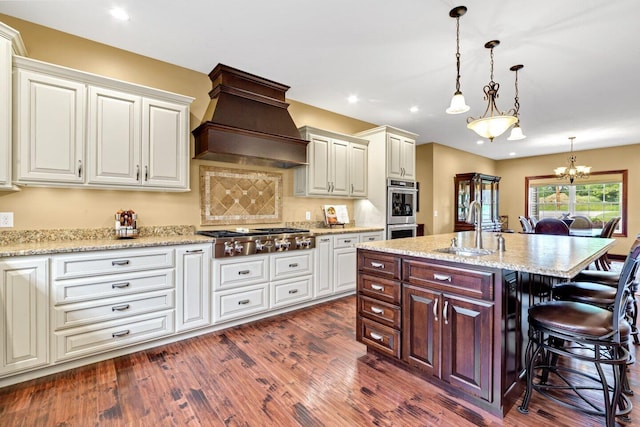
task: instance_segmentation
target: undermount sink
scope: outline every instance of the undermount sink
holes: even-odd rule
[[[456,247],[447,247],[445,248],[441,248],[435,249],[436,252],[447,253],[462,256],[469,256],[467,257],[476,256],[488,255],[495,252],[495,250],[485,249],[472,248]]]

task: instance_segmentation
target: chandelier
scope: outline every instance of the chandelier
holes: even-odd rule
[[[483,115],[478,118],[468,117],[466,126],[480,136],[489,139],[491,142],[496,137],[501,135],[519,120],[514,114],[513,110],[506,112],[501,112],[496,105],[496,100],[498,97],[499,84],[494,81],[494,57],[493,52],[494,48],[500,44],[500,40],[493,40],[485,43],[485,48],[490,49],[490,81],[483,89],[485,95],[484,98],[487,102],[487,106]]]
[[[493,49],[500,44],[500,40],[493,40],[485,43],[485,48],[490,49],[490,81],[483,89],[487,106],[483,115],[477,118],[469,117],[466,126],[480,136],[492,141],[496,137],[501,135],[513,126],[512,132],[508,139],[517,140],[525,138],[519,126],[519,122],[518,74],[518,70],[522,69],[524,65],[516,65],[510,68],[516,72],[516,87],[515,108],[506,112],[501,112],[496,105],[496,100],[498,96],[499,84],[494,81],[494,56]],[[450,106],[445,110],[449,114],[460,114],[466,112],[471,108],[466,103],[460,88],[460,19],[467,11],[466,6],[459,6],[450,10],[449,16],[456,19],[456,80],[455,91]]]
[[[568,179],[571,185],[574,181],[574,180],[578,178],[588,178],[590,173],[591,167],[589,166],[581,166],[575,164],[576,160],[576,156],[573,152],[573,144],[575,137],[569,137],[570,141],[570,155],[569,159],[568,166],[555,168],[554,172],[559,179]]]

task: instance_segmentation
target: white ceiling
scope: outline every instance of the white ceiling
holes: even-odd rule
[[[636,0],[507,0],[314,0],[245,0],[227,1],[205,0],[80,0],[72,1],[0,1],[0,12],[100,42],[205,73],[222,63],[290,86],[288,98],[377,124],[388,124],[420,134],[419,143],[436,142],[494,159],[564,152],[569,151],[569,136],[575,136],[575,150],[640,143],[640,25],[640,1]],[[495,81],[501,84],[498,105],[503,111],[514,107],[514,73],[508,69],[515,64],[525,64],[519,75],[520,117],[526,140],[508,142],[505,135],[478,146],[476,135],[465,127],[467,115],[480,116],[485,110],[482,88],[489,80],[489,51],[483,47],[486,40],[498,39],[502,42],[495,50]],[[461,88],[472,111],[462,115],[448,115],[444,112],[455,89],[455,20],[448,15],[450,9],[463,3],[469,12],[461,18]],[[107,13],[112,6],[125,7],[132,19],[119,23]],[[361,101],[354,105],[346,101],[354,93]],[[414,104],[421,109],[416,114],[408,111]]]

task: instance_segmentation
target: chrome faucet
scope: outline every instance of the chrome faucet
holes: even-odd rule
[[[465,221],[470,224],[475,224],[475,243],[477,249],[483,249],[482,234],[482,214],[481,210],[482,208],[481,203],[474,199],[469,205],[469,212]]]

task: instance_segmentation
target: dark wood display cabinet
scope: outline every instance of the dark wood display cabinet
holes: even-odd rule
[[[455,214],[454,231],[468,231],[474,229],[474,225],[466,223],[466,219],[469,211],[469,205],[472,201],[477,200],[482,204],[482,228],[486,231],[501,231],[501,224],[499,212],[499,182],[501,177],[472,172],[471,173],[457,174],[454,178],[454,186]]]

